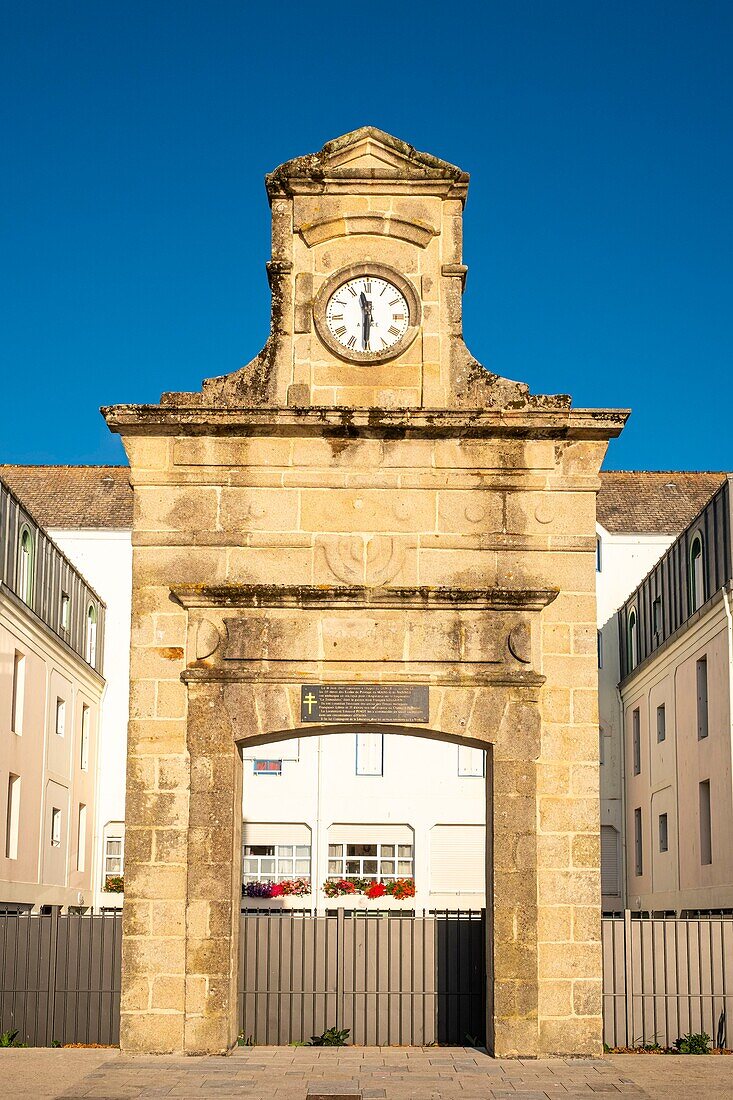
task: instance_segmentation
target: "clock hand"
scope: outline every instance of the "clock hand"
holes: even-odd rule
[[[372,303],[366,297],[363,290],[360,295],[360,301],[362,309],[363,321],[363,342],[364,350],[369,350],[369,345],[370,330],[372,319]]]

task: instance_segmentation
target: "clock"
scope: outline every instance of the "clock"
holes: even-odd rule
[[[360,363],[377,363],[401,354],[409,345],[416,334],[419,322],[419,298],[414,288],[404,276],[380,264],[363,264],[352,266],[335,274],[322,287],[314,304],[314,318],[319,335],[328,348],[341,358]]]

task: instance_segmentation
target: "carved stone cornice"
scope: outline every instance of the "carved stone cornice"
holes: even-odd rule
[[[515,589],[503,588],[467,589],[448,586],[374,587],[359,585],[300,585],[282,586],[262,584],[236,584],[232,585],[175,585],[170,591],[184,608],[271,608],[348,609],[371,608],[378,610],[401,610],[540,611],[558,596],[557,589]]]
[[[441,409],[358,409],[339,407],[230,407],[201,404],[202,394],[165,394],[160,405],[117,405],[101,409],[111,431],[128,435],[215,435],[370,438],[393,439],[476,439],[501,437],[530,439],[587,440],[605,440],[619,436],[629,415],[626,409],[573,409],[563,406],[553,406],[552,399],[531,398],[519,408]]]

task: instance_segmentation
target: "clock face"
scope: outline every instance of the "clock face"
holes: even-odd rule
[[[406,298],[396,286],[384,278],[366,274],[346,280],[330,297],[326,305],[325,319],[328,332],[347,352],[379,354],[388,350],[404,337],[410,323],[410,312]]]

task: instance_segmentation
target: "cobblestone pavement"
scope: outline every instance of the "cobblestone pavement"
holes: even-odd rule
[[[262,1047],[238,1050],[230,1058],[199,1058],[128,1056],[112,1050],[14,1050],[0,1052],[0,1090],[5,1099],[16,1100],[95,1097],[99,1100],[116,1100],[159,1097],[218,1098],[248,1097],[265,1100],[320,1100],[327,1097],[358,1100],[550,1100],[566,1097],[635,1097],[641,1100],[731,1100],[733,1096],[733,1058],[610,1056],[600,1060],[494,1060],[472,1049],[444,1049],[348,1048],[341,1050]]]

